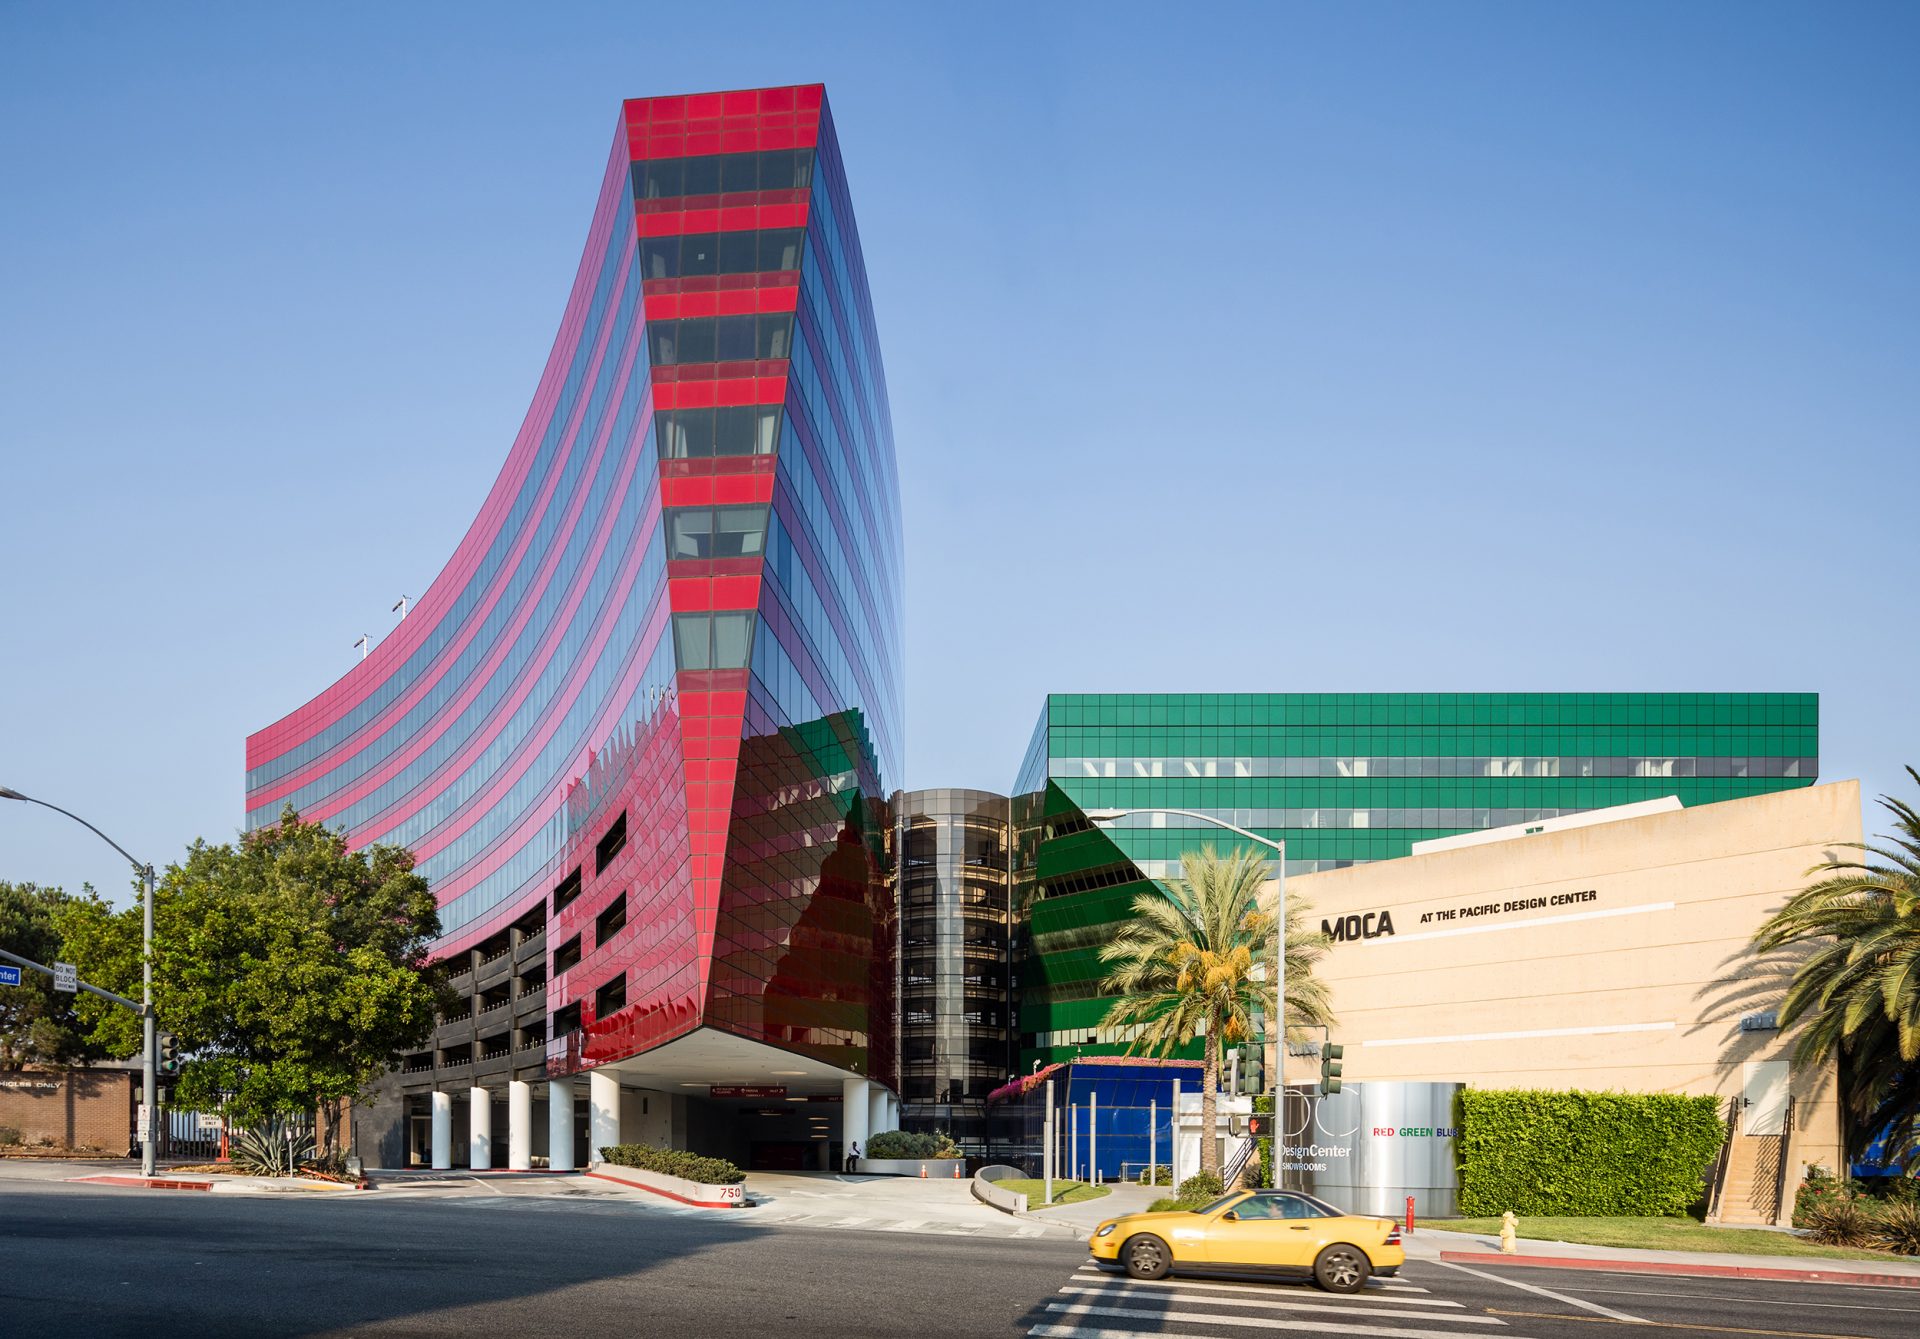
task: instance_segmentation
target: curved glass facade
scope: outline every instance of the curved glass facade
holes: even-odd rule
[[[565,1072],[713,1025],[891,1080],[895,928],[883,869],[889,787],[901,776],[901,525],[887,392],[847,182],[823,90],[815,85],[626,102],[579,270],[533,405],[489,497],[453,558],[397,629],[336,685],[247,741],[247,826],[273,823],[286,805],[344,829],[354,845],[392,841],[412,849],[440,899],[444,953],[475,967],[544,929],[545,1028],[524,1021],[496,1049]]]
[[[898,797],[894,855],[900,916],[901,1092],[906,1130],[949,1132],[970,1155],[986,1154],[986,1097],[1005,1083],[1011,1064],[1009,931],[1011,924],[1010,814],[1008,797],[962,788],[915,791]]]

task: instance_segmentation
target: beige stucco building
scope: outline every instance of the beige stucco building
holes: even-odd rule
[[[1288,895],[1310,903],[1311,919],[1337,937],[1319,968],[1332,991],[1347,1080],[1455,1080],[1478,1086],[1710,1093],[1744,1100],[1725,1178],[1727,1220],[1776,1218],[1779,1186],[1795,1184],[1804,1165],[1838,1165],[1840,1128],[1832,1073],[1791,1073],[1789,1040],[1771,1026],[1785,964],[1757,962],[1746,946],[1766,916],[1806,883],[1807,870],[1862,836],[1858,783],[1849,781],[1665,812],[1601,811],[1555,830],[1515,829],[1507,840],[1486,840],[1289,880]],[[1313,1082],[1318,1061],[1292,1058],[1288,1081]]]

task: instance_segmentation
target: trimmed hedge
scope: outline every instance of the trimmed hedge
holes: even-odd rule
[[[744,1172],[730,1161],[703,1156],[682,1150],[660,1149],[642,1144],[605,1145],[600,1152],[606,1164],[633,1167],[706,1185],[729,1185],[744,1182]]]
[[[946,1133],[921,1133],[893,1130],[873,1134],[863,1148],[861,1157],[879,1160],[956,1158],[961,1156],[961,1150]]]
[[[1580,1091],[1486,1090],[1468,1088],[1461,1093],[1456,1148],[1459,1165],[1459,1214],[1464,1217],[1496,1216],[1509,1209],[1523,1216],[1657,1216],[1682,1214],[1699,1200],[1726,1135],[1720,1097]]]

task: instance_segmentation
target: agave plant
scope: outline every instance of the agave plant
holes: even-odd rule
[[[1878,1245],[1899,1254],[1920,1256],[1920,1205],[1910,1201],[1889,1204],[1881,1211],[1877,1228]]]
[[[261,1125],[235,1131],[229,1140],[230,1159],[238,1169],[252,1175],[282,1177],[294,1175],[301,1163],[313,1157],[315,1146],[313,1132],[282,1117],[276,1117]]]

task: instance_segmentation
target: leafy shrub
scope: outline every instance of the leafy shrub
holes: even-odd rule
[[[1200,1172],[1188,1178],[1177,1187],[1175,1198],[1181,1208],[1195,1208],[1203,1206],[1224,1195],[1225,1189],[1220,1177],[1214,1173]]]
[[[1875,1244],[1899,1254],[1920,1256],[1920,1203],[1904,1199],[1886,1205],[1880,1210],[1874,1232]]]
[[[16,1127],[6,1126],[0,1126],[0,1145],[18,1145],[22,1143],[22,1131]]]
[[[1154,1213],[1175,1211],[1185,1208],[1180,1201],[1173,1197],[1161,1197],[1151,1202],[1146,1212]]]
[[[1137,1184],[1145,1186],[1172,1185],[1172,1167],[1167,1164],[1157,1164],[1150,1169],[1143,1167],[1137,1178]]]
[[[874,1134],[863,1147],[863,1156],[868,1158],[906,1160],[936,1158],[956,1158],[962,1156],[961,1151],[948,1134],[941,1132],[928,1134],[892,1130]]]
[[[315,1149],[313,1132],[277,1116],[263,1125],[235,1130],[229,1138],[229,1155],[232,1163],[239,1171],[258,1176],[282,1177],[295,1175],[300,1163],[312,1159]]]
[[[1797,1189],[1791,1223],[1796,1229],[1809,1227],[1811,1217],[1819,1210],[1840,1201],[1857,1199],[1862,1191],[1858,1182],[1829,1175],[1820,1167],[1810,1166],[1805,1178]]]
[[[1852,1197],[1835,1199],[1806,1213],[1805,1231],[1812,1240],[1828,1245],[1856,1248],[1868,1248],[1879,1244],[1877,1223],[1859,1199]]]
[[[703,1156],[680,1150],[659,1149],[643,1144],[622,1144],[602,1147],[601,1156],[606,1164],[638,1168],[707,1185],[737,1184],[744,1180],[744,1172],[730,1161]]]
[[[1609,1092],[1465,1089],[1461,1094],[1455,1147],[1459,1161],[1459,1214],[1467,1217],[1496,1216],[1509,1209],[1523,1216],[1660,1216],[1681,1214],[1700,1199],[1726,1133],[1718,1097]]]

